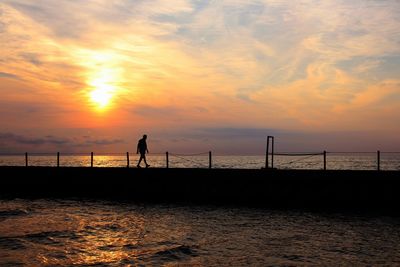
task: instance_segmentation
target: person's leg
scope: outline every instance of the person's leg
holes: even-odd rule
[[[145,153],[143,156],[144,161],[146,165],[146,167],[147,167],[151,166],[147,163]]]
[[[141,154],[138,162],[137,167],[140,167],[140,164],[143,158],[143,155]]]

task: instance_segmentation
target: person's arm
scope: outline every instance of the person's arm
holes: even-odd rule
[[[139,144],[138,142],[137,149],[137,154],[139,154]]]

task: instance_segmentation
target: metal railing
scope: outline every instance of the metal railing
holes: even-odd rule
[[[396,170],[400,170],[400,152],[382,152],[378,150],[374,152],[323,151],[311,152],[275,152],[274,147],[274,136],[268,136],[267,141],[265,158],[265,162],[263,162],[262,156],[236,156],[213,156],[212,151],[189,154],[173,153],[169,152],[148,154],[147,157],[153,161],[149,163],[153,166],[151,167],[166,168],[248,168],[258,169],[263,167],[267,169],[320,169],[324,170],[331,169],[353,169],[384,170],[392,169]],[[123,153],[103,153],[95,154],[94,152],[80,153],[29,153],[0,153],[0,166],[52,166],[56,167],[65,166],[78,166],[103,167],[107,166],[118,167],[125,167],[129,168],[133,165],[131,155],[134,154],[129,152]],[[4,156],[11,158],[13,160],[4,160]],[[135,161],[138,159],[135,152]]]
[[[54,153],[26,153],[0,153],[0,166],[50,166],[54,167],[67,166],[88,166],[92,167],[96,166],[107,166],[120,167],[125,166],[129,169],[132,165],[131,157],[133,153],[137,159],[136,153],[125,152],[127,153],[103,153],[95,154],[94,152],[86,153],[62,153],[58,152]],[[171,152],[146,154],[148,158],[156,158],[157,167],[170,168],[171,164],[179,167],[191,165],[191,167],[206,168],[212,168],[212,151],[190,154],[172,153]],[[69,159],[70,157],[74,157],[73,163],[66,164],[62,165],[62,159]],[[2,158],[6,157],[13,158],[10,160],[2,160]],[[109,161],[108,165],[103,161]],[[164,157],[164,161],[160,159]],[[182,164],[182,162],[186,162],[186,164]]]

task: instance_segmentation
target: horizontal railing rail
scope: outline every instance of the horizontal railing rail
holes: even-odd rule
[[[317,155],[322,155],[325,153],[323,152],[278,152],[273,154],[276,156],[300,156]]]

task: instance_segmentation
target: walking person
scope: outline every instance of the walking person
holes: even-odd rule
[[[141,168],[140,164],[143,159],[144,161],[145,165],[146,163],[146,167],[147,169],[150,165],[147,163],[146,158],[146,152],[149,153],[147,146],[146,139],[147,141],[147,135],[143,135],[143,138],[138,141],[137,149],[137,153],[138,155],[140,151],[140,157],[137,166],[139,168]]]

